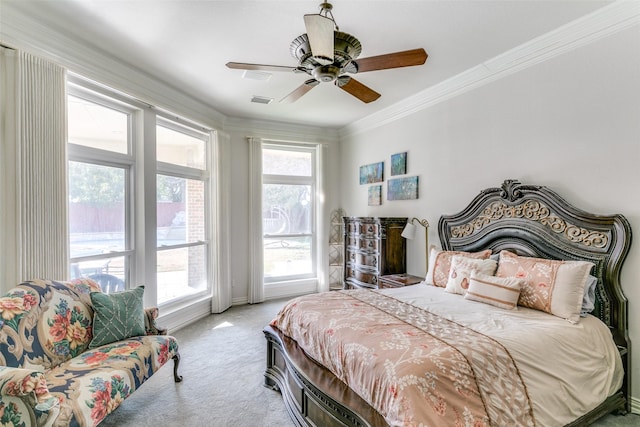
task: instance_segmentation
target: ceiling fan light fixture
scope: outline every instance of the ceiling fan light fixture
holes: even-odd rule
[[[316,67],[312,71],[312,76],[317,80],[321,82],[330,82],[336,79],[340,75],[341,69],[333,65],[329,64],[330,65],[324,65]]]
[[[319,63],[324,65],[333,63],[334,51],[334,34],[335,22],[331,19],[318,14],[303,15],[312,54],[315,60]]]

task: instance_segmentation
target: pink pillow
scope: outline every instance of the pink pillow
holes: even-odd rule
[[[487,250],[475,253],[459,251],[442,251],[438,250],[434,247],[432,247],[430,252],[429,267],[425,280],[428,285],[432,285],[445,288],[449,278],[451,262],[452,257],[456,255],[462,255],[468,258],[485,259],[489,258],[491,254],[491,250]]]
[[[523,306],[546,312],[568,320],[573,323],[578,323],[580,316],[585,284],[593,264],[585,261],[560,261],[529,257],[522,257],[508,251],[501,251],[500,258],[496,275],[500,277],[515,277],[524,281],[517,304]]]

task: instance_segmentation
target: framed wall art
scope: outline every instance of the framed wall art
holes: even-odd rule
[[[371,206],[377,206],[381,205],[382,195],[382,185],[373,185],[368,188],[368,205]]]
[[[384,162],[377,163],[366,165],[360,167],[360,173],[359,177],[360,181],[360,184],[367,184],[381,182],[383,181]]]
[[[406,170],[407,152],[392,154],[391,157],[391,176],[406,174]]]
[[[388,181],[387,198],[389,200],[407,200],[418,199],[419,194],[418,190],[419,186],[419,181],[417,175],[412,177],[410,177],[391,179]]]

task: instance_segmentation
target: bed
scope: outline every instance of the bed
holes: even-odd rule
[[[396,289],[335,291],[301,297],[289,302],[264,331],[267,341],[267,365],[264,385],[280,391],[294,423],[303,426],[470,425],[587,425],[609,413],[629,413],[630,368],[627,302],[619,282],[620,271],[631,242],[631,228],[623,215],[594,215],[573,207],[557,194],[544,186],[524,185],[515,180],[507,180],[499,187],[482,190],[461,213],[442,216],[437,224],[442,250],[433,249],[426,283]],[[521,288],[532,275],[519,276],[522,269],[530,265],[553,278],[547,288],[542,278],[517,297],[518,307],[496,307],[506,301],[480,291],[485,282]],[[592,280],[594,307],[590,314],[577,316],[573,293],[565,299],[564,290],[576,288],[584,280]],[[453,279],[455,271],[464,272],[464,263],[486,264],[495,259],[497,280],[475,270],[471,277]],[[442,270],[449,274],[449,282],[435,285]],[[471,261],[460,254],[482,254],[482,261]],[[577,312],[584,308],[581,286]],[[465,289],[449,288],[453,281]],[[535,292],[552,296],[546,300]],[[480,302],[476,296],[493,300]]]

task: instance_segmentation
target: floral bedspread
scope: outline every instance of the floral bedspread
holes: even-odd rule
[[[368,290],[349,290],[309,295],[291,300],[270,324],[295,340],[308,355],[329,369],[380,413],[390,426],[535,426],[535,421],[525,385],[511,356],[501,344],[489,337],[422,309],[377,292]]]

